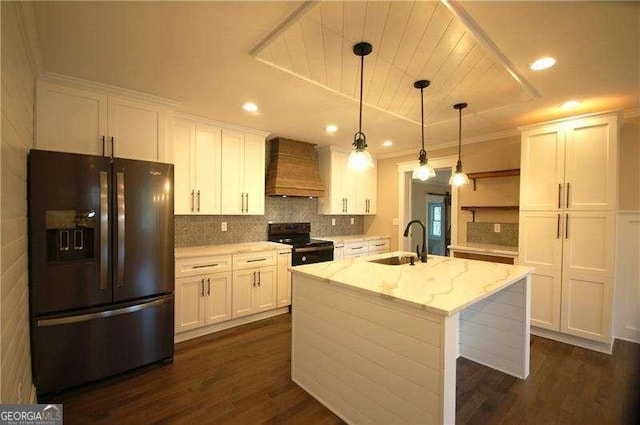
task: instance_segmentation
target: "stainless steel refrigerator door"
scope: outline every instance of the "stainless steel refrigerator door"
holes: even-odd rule
[[[142,298],[164,293],[171,293],[174,289],[174,232],[173,209],[173,165],[115,158],[113,164],[113,187],[112,224],[114,228],[112,235],[113,257],[113,302]]]
[[[111,207],[109,198],[111,174],[110,158],[46,151],[32,150],[29,157],[28,195],[29,201],[29,246],[31,315],[37,315],[110,303],[112,296],[109,251],[110,233],[109,215]]]
[[[60,315],[46,316],[32,320],[32,350],[34,382],[39,395],[58,391],[130,370],[144,365],[171,358],[174,352],[174,299],[173,294],[150,299],[143,303],[134,302],[83,311],[70,316]]]

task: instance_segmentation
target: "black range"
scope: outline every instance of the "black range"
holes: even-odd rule
[[[309,222],[304,222],[300,223],[268,223],[268,241],[292,245],[292,266],[315,263],[333,260],[333,255],[334,245],[332,241],[314,239],[310,238],[311,226]]]

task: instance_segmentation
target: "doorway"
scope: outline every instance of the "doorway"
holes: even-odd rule
[[[398,250],[414,251],[416,246],[422,244],[422,236],[418,226],[414,226],[411,230],[411,237],[404,238],[403,234],[406,224],[413,219],[419,219],[427,228],[428,246],[427,250],[430,254],[441,255],[448,255],[448,245],[457,242],[457,187],[448,186],[448,181],[457,160],[457,156],[449,156],[429,160],[436,171],[436,178],[422,182],[411,178],[413,169],[416,165],[415,161],[398,164],[399,179],[398,232]],[[429,203],[434,203],[434,210],[430,212]],[[437,212],[441,215],[439,220],[434,220]],[[437,203],[441,205],[438,211]]]

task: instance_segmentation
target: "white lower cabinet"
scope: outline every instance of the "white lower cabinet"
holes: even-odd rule
[[[233,308],[232,317],[236,318],[276,308],[276,282],[277,266],[266,267],[234,271],[233,276],[233,291],[232,304]]]
[[[375,254],[379,254],[389,252],[390,246],[390,238],[380,238],[382,239],[370,240],[368,243],[368,254],[370,255]]]
[[[176,292],[175,331],[180,332],[189,330],[231,319],[231,272],[223,272],[205,275],[184,277],[176,279]]]

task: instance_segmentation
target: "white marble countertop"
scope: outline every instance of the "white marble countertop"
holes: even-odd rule
[[[387,236],[373,235],[346,235],[342,236],[312,236],[317,239],[326,240],[334,242],[334,244],[339,243],[345,243],[363,241],[367,241],[383,239],[391,239]]]
[[[514,247],[502,245],[498,245],[475,243],[466,242],[462,243],[453,245],[449,245],[449,249],[454,250],[473,252],[502,255],[514,257],[518,255],[517,247]]]
[[[261,241],[257,242],[253,242],[230,244],[210,245],[204,246],[188,247],[174,248],[175,259],[215,255],[224,255],[265,251],[274,250],[282,251],[285,250],[291,251],[291,246],[289,245],[265,241]]]
[[[439,315],[449,316],[501,290],[518,281],[535,269],[527,267],[438,256],[429,256],[427,264],[416,261],[415,266],[407,264],[395,266],[373,263],[368,260],[401,255],[416,255],[406,252],[393,252],[363,257],[291,267],[291,272],[305,275],[325,281],[329,284],[345,286],[363,292],[378,294],[387,299],[392,299],[416,308],[424,309]]]

